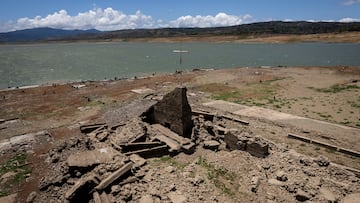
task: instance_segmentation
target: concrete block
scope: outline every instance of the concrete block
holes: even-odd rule
[[[176,141],[164,135],[157,135],[153,138],[156,140],[158,140],[164,143],[169,147],[169,151],[172,152],[176,152],[180,151],[181,147],[180,143],[179,143]]]
[[[259,141],[254,141],[246,144],[246,151],[250,153],[251,155],[261,158],[267,157],[265,156],[269,155],[269,145],[265,143],[263,143]]]
[[[133,162],[130,162],[124,165],[119,169],[114,172],[106,178],[99,183],[95,188],[96,190],[101,191],[103,190],[119,178],[127,172],[131,170],[131,169],[134,164]]]
[[[137,142],[133,143],[129,143],[121,144],[118,146],[120,147],[122,152],[126,152],[135,151],[139,150],[152,148],[155,147],[162,145],[164,145],[160,142]]]
[[[147,149],[145,149],[124,153],[124,155],[129,156],[132,154],[137,154],[142,157],[147,158],[158,157],[169,154],[168,148],[169,149],[167,145],[162,145],[160,146]]]
[[[137,154],[133,154],[129,156],[129,158],[133,163],[134,161],[134,165],[133,167],[137,168],[142,166],[146,164],[146,160],[138,155]]]
[[[81,199],[84,194],[88,194],[92,189],[98,182],[97,177],[94,175],[92,175],[81,179],[75,183],[75,185],[68,190],[65,194],[65,199],[69,200],[71,202],[76,202],[80,199]]]
[[[113,148],[108,147],[110,148],[104,148],[93,150],[88,151],[80,152],[79,153],[70,155],[67,160],[67,163],[69,167],[87,167],[98,164],[112,162],[110,161],[114,160],[115,156],[121,156],[121,154],[113,149]]]

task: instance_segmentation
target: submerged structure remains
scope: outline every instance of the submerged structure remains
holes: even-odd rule
[[[163,97],[163,99],[151,107],[148,111],[144,113],[147,122],[152,123],[158,123],[180,135],[186,137],[190,137],[191,135],[193,125],[192,118],[192,111],[190,106],[188,102],[186,93],[187,91],[186,87],[177,87],[171,92]]]
[[[208,202],[214,200],[207,197],[210,190],[205,182],[206,176],[197,174],[205,170],[209,174],[214,174],[209,178],[210,182],[214,176],[223,174],[227,181],[238,188],[234,190],[259,195],[266,188],[273,192],[261,197],[276,202],[278,196],[290,196],[291,200],[301,202],[309,200],[325,200],[321,202],[338,202],[337,197],[342,197],[348,194],[347,189],[355,191],[360,180],[346,170],[332,166],[326,158],[313,160],[288,150],[254,134],[248,127],[249,123],[233,116],[215,114],[200,109],[192,110],[188,102],[185,87],[179,87],[164,96],[162,100],[151,106],[140,115],[115,125],[110,125],[105,122],[80,126],[81,136],[59,144],[48,153],[48,160],[53,170],[39,182],[39,195],[34,191],[29,202],[45,202],[56,199],[60,202],[93,202],[97,203],[118,202]],[[241,185],[238,185],[235,175],[226,169],[217,169],[209,162],[200,156],[197,162],[189,163],[178,173],[174,173],[176,167],[170,165],[164,168],[148,158],[159,157],[163,162],[180,153],[192,154],[196,149],[198,153],[218,155],[218,163],[223,163],[224,159],[232,160],[231,165],[236,165],[236,170],[242,170],[246,175],[241,176]],[[319,178],[324,174],[330,174],[327,170],[336,172],[336,178],[347,178],[349,186],[344,190],[340,190],[336,196],[329,192],[336,188],[345,188],[325,179]],[[241,156],[232,156],[236,154]]]

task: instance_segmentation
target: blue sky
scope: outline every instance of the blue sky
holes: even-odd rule
[[[28,28],[41,27],[50,27],[68,29],[86,29],[95,28],[101,30],[109,30],[143,28],[172,27],[207,27],[232,25],[273,20],[295,20],[318,21],[338,21],[343,22],[360,21],[360,0],[179,0],[175,1],[169,0],[30,0],[0,0],[0,32],[3,32]]]

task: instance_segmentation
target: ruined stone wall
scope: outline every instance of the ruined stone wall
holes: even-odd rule
[[[190,137],[191,131],[193,124],[191,117],[192,113],[191,108],[188,102],[186,94],[187,89],[184,87],[178,87],[173,91],[166,95],[165,95],[163,99],[152,107],[152,112],[150,117],[152,118],[154,123],[158,123],[185,137]]]

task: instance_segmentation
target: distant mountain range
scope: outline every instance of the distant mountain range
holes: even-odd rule
[[[173,37],[178,37],[193,36],[197,37],[206,36],[221,36],[238,35],[242,36],[257,35],[298,34],[338,33],[345,32],[360,31],[360,22],[343,23],[337,22],[311,22],[301,21],[293,22],[271,21],[269,22],[263,22],[225,27],[201,28],[170,28],[148,29],[134,29],[102,32],[94,29],[90,30],[67,30],[48,28],[38,28],[22,30],[5,33],[0,33],[0,42],[23,42],[46,41],[66,41],[89,40],[100,40],[123,39],[146,38]]]
[[[4,33],[0,33],[0,42],[31,42],[36,41],[57,40],[62,39],[70,37],[78,37],[85,36],[91,34],[91,35],[95,34],[99,34],[102,32],[94,29],[88,30],[71,30],[55,29],[46,27],[44,28],[38,28],[21,30],[10,32]]]

